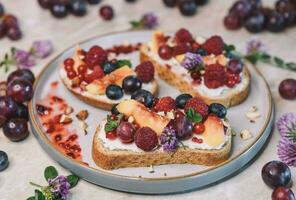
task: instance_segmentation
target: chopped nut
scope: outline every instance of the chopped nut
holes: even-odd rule
[[[116,59],[116,55],[117,57],[116,53],[111,52],[111,53],[108,54],[108,60]]]
[[[231,131],[232,136],[236,136],[237,134],[232,128]]]
[[[80,84],[80,86],[81,90],[86,91],[86,88],[87,84],[84,83]]]
[[[154,169],[153,165],[150,165],[149,172],[150,173],[154,173],[155,172]]]
[[[230,127],[230,124],[228,120],[222,120],[223,125],[226,127]]]
[[[76,77],[71,80],[71,85],[74,86],[78,86],[80,84],[80,80],[79,77]]]
[[[201,75],[205,74],[205,70],[201,70],[200,73]]]
[[[246,114],[246,116],[250,121],[251,123],[255,123],[257,118],[258,118],[262,115],[258,112],[258,108],[256,106],[252,106],[248,111]]]
[[[70,116],[63,114],[60,119],[60,123],[63,124],[68,124],[72,122],[72,118]]]
[[[157,112],[157,114],[161,116],[165,116],[165,114],[162,110],[161,112]]]
[[[202,44],[207,40],[203,37],[199,36],[197,37],[196,38],[196,42],[200,44]]]
[[[87,135],[88,131],[87,133],[88,124],[84,121],[80,121],[79,124],[81,128],[84,132],[85,135]]]
[[[64,110],[64,114],[67,115],[71,114],[74,110],[71,106],[67,106]]]
[[[240,137],[244,140],[247,140],[253,137],[252,133],[247,129],[243,129],[240,133]]]
[[[80,54],[79,57],[80,60],[82,60],[86,57],[85,56]]]
[[[134,117],[133,116],[129,116],[128,121],[129,123],[133,123],[134,121]]]
[[[249,112],[254,112],[258,110],[259,109],[255,106],[252,106],[249,110]]]
[[[86,119],[87,119],[88,115],[88,111],[86,110],[83,110],[79,111],[76,115],[77,118],[82,121]]]
[[[175,117],[173,111],[169,111],[171,112],[167,112],[166,115],[169,119],[174,119]]]

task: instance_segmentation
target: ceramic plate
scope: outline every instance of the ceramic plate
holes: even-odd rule
[[[217,166],[211,167],[187,164],[178,164],[170,165],[154,166],[154,174],[149,167],[133,168],[126,168],[109,171],[97,167],[92,159],[91,153],[92,141],[95,130],[100,121],[106,116],[107,112],[88,105],[76,98],[67,90],[59,79],[58,71],[60,65],[64,59],[74,54],[75,45],[66,50],[50,62],[41,73],[35,84],[35,95],[29,105],[30,114],[32,129],[40,144],[51,157],[65,167],[87,181],[109,188],[123,191],[141,193],[151,193],[156,194],[180,192],[197,188],[200,188],[229,176],[233,174],[245,165],[260,151],[267,139],[270,133],[273,119],[273,107],[271,95],[268,87],[262,75],[252,66],[248,64],[248,68],[251,74],[251,89],[250,94],[245,102],[228,110],[228,117],[232,125],[234,130],[238,133],[243,129],[249,129],[253,137],[247,140],[242,140],[238,134],[233,139],[233,146],[231,157],[225,162]],[[46,132],[37,113],[36,105],[48,98],[48,95],[53,93],[58,97],[62,98],[66,103],[75,109],[74,113],[86,108],[89,112],[89,116],[86,120],[89,126],[87,135],[86,136],[73,115],[74,122],[71,126],[72,131],[78,135],[77,144],[81,153],[79,159],[74,159],[66,155],[52,142],[52,138]],[[150,40],[152,32],[139,31],[137,32],[121,32],[104,35],[86,41],[79,44],[84,50],[96,44],[106,48],[122,44],[126,42],[133,44]],[[175,97],[180,93],[159,79],[159,96],[170,96]],[[256,121],[256,123],[252,123],[246,118],[245,114],[253,105],[258,108],[261,115]],[[130,54],[121,56],[123,58],[130,58],[134,66],[139,63],[139,55],[137,51]]]

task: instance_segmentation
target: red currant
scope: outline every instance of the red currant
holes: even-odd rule
[[[71,71],[75,71],[74,70],[73,66],[69,65],[65,65],[65,67],[64,67],[67,72]]]
[[[196,137],[193,137],[192,140],[193,142],[201,144],[199,143],[203,143],[203,141],[200,137],[200,139]]]
[[[64,65],[67,66],[73,66],[74,64],[74,60],[71,58],[66,58],[68,59],[64,60]]]
[[[167,45],[163,45],[159,47],[158,53],[159,55],[162,59],[167,60],[171,59],[173,55],[173,49]]]
[[[201,75],[199,71],[192,71],[191,74],[190,73],[192,79],[195,80],[200,80],[201,79]]]
[[[79,75],[80,74],[85,74],[87,70],[87,66],[83,64],[81,66],[80,64],[77,70]]]
[[[109,140],[113,140],[117,138],[116,131],[111,131],[106,133],[106,138],[111,139]]]
[[[205,131],[205,127],[203,123],[199,123],[195,124],[193,128],[193,132],[196,134],[200,134],[204,132]]]
[[[67,77],[72,80],[72,79],[76,77],[77,75],[75,71],[67,71]]]
[[[235,86],[236,82],[233,80],[227,80],[226,82],[226,86],[230,88],[233,88]]]

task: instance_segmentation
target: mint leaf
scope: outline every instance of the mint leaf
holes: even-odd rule
[[[275,56],[274,58],[274,62],[279,66],[282,67],[284,65],[284,61],[280,58]]]
[[[53,179],[57,177],[58,175],[58,171],[54,168],[56,167],[50,166],[46,167],[46,168],[44,172],[44,176],[47,181],[49,180],[47,179]]]
[[[129,22],[133,29],[134,29],[138,28],[142,26],[142,23],[139,21],[131,21]]]
[[[79,180],[79,179],[80,178],[75,175],[69,175],[68,174],[67,179],[70,185],[70,188],[72,188],[76,186]]]
[[[224,44],[224,48],[227,53],[228,53],[235,50],[235,46],[231,44],[230,45],[226,44]]]
[[[41,191],[37,190],[35,190],[35,200],[46,200],[45,197]]]
[[[118,60],[116,64],[117,68],[124,67],[122,66],[127,66],[131,68],[132,66],[131,62],[129,61],[131,60]]]
[[[286,63],[286,64],[287,69],[289,69],[293,71],[296,71],[296,63],[290,62],[288,63]]]
[[[117,119],[115,120],[111,119],[111,115],[108,115],[107,118],[107,123],[106,123],[104,128],[105,132],[108,132],[113,131],[119,126],[120,122],[123,117],[123,115],[122,114],[118,114],[116,117]]]
[[[185,114],[187,119],[192,122],[194,123],[198,123],[202,121],[202,117],[201,114],[200,114],[193,109],[194,108],[189,108],[187,112]]]

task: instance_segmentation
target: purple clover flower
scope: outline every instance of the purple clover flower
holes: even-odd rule
[[[17,49],[15,49],[13,53],[13,59],[15,62],[18,68],[22,69],[25,68],[29,68],[35,65],[36,64],[34,59],[32,57],[30,53],[26,51]]]
[[[196,66],[201,65],[203,64],[203,60],[201,55],[189,52],[188,51],[185,55],[185,58],[182,60],[181,65],[183,67],[188,70],[193,70]]]
[[[177,149],[178,145],[177,133],[176,130],[169,126],[166,126],[164,130],[160,137],[160,141],[163,147],[163,150],[169,152],[175,151]]]
[[[266,52],[266,48],[265,46],[260,40],[256,39],[251,39],[251,40],[247,42],[247,54],[251,54],[255,52]]]
[[[276,124],[277,126],[277,128],[281,136],[281,137],[286,138],[292,141],[292,142],[296,142],[296,114],[290,112],[285,114],[280,117]]]
[[[35,41],[32,46],[31,51],[34,56],[38,58],[45,58],[50,55],[53,51],[53,45],[51,41],[49,40],[41,40],[39,41]]]
[[[141,20],[142,23],[144,28],[151,29],[152,29],[158,25],[158,19],[156,15],[153,13],[152,12],[144,14]]]
[[[50,191],[54,193],[55,196],[65,200],[69,194],[70,192],[70,184],[65,176],[59,176],[52,180],[53,179],[50,179],[48,180]]]
[[[288,139],[289,138],[284,137],[280,139],[278,146],[278,155],[281,161],[287,164],[287,165],[296,167],[296,147],[295,143]]]

